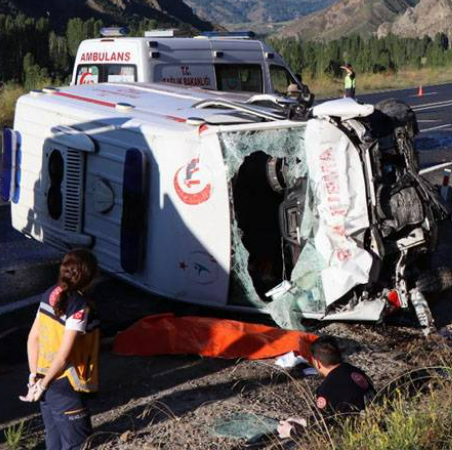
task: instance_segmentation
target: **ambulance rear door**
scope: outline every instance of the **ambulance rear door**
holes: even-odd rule
[[[143,81],[142,67],[144,66],[140,40],[123,38],[104,38],[83,41],[79,47],[73,73],[72,84],[92,84],[104,82],[132,82]]]

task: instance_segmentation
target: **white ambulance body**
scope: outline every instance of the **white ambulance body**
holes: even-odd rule
[[[195,38],[167,37],[108,37],[86,40],[80,44],[76,58],[71,84],[87,84],[105,82],[164,82],[208,89],[232,92],[271,93],[286,93],[288,85],[299,83],[282,58],[266,44],[258,40],[221,37],[206,37],[202,36]]]
[[[384,152],[369,153],[373,148],[363,126],[363,117],[373,114],[374,107],[345,99],[322,104],[306,115],[286,114],[291,101],[279,98],[279,107],[268,108],[269,96],[265,96],[268,107],[257,106],[252,99],[241,103],[232,94],[166,84],[104,83],[34,91],[18,99],[13,130],[5,129],[1,191],[3,199],[11,202],[12,226],[28,236],[64,251],[76,247],[88,247],[97,255],[101,268],[147,291],[180,301],[231,309],[269,312],[281,327],[299,328],[301,319],[377,321],[396,307],[408,307],[409,296],[401,269],[407,254],[425,250],[430,241],[422,209],[416,209],[419,226],[410,215],[409,235],[397,234],[397,241],[378,238],[379,228],[375,225],[370,236],[371,214],[385,197],[376,195],[379,181],[373,174],[373,164]],[[416,189],[404,188],[414,204],[420,203]],[[360,135],[367,139],[357,144]],[[399,251],[401,258],[390,256]]]

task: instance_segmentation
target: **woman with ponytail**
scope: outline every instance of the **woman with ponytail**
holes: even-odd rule
[[[97,273],[97,260],[90,251],[83,249],[75,249],[66,254],[60,267],[58,283],[44,294],[35,320],[29,334],[27,346],[30,372],[28,395],[19,399],[26,401],[39,401],[45,427],[46,450],[76,450],[81,448],[85,440],[91,433],[91,420],[86,404],[86,393],[97,392],[98,378],[99,325],[92,303],[87,293]]]

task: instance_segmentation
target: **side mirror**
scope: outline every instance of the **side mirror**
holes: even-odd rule
[[[302,83],[302,77],[301,73],[296,73],[295,76],[298,82],[301,83]]]

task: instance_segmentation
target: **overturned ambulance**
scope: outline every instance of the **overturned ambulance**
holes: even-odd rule
[[[426,332],[433,327],[428,307],[415,281],[436,245],[437,223],[448,216],[433,187],[419,175],[413,141],[417,128],[415,117],[407,106],[389,101],[379,106],[361,105],[348,98],[322,104],[310,110],[295,100],[270,96],[238,97],[222,92],[198,90],[169,85],[117,83],[43,89],[19,98],[13,130],[5,130],[2,196],[11,201],[13,226],[24,234],[63,250],[81,246],[93,249],[103,269],[147,291],[186,302],[238,310],[258,310],[269,313],[282,328],[301,328],[307,319],[377,321],[393,311],[413,305]]]

